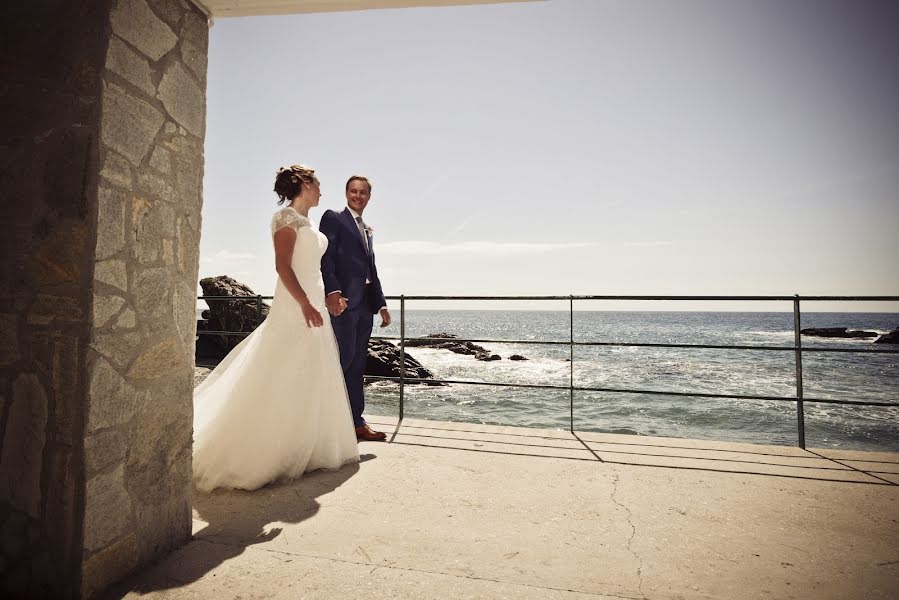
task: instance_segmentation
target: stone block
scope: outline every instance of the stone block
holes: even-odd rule
[[[34,283],[39,286],[56,285],[79,282],[86,249],[87,229],[82,222],[74,221],[67,221],[57,225],[44,240],[39,243],[29,262],[29,267]]]
[[[8,420],[5,431],[0,458],[0,501],[5,501],[13,508],[24,512],[34,518],[40,518],[41,496],[40,482],[48,414],[47,397],[45,390],[38,377],[32,374],[20,374],[14,384]]]
[[[205,117],[205,97],[204,92],[190,76],[180,63],[174,62],[166,70],[159,85],[157,96],[162,102],[171,117],[193,135],[202,138],[204,133]]]
[[[132,223],[130,230],[133,234],[134,238],[131,246],[132,254],[140,264],[150,264],[156,261],[159,254],[160,236],[156,234],[151,211],[153,203],[139,196],[132,197],[131,216]]]
[[[118,313],[125,304],[125,299],[118,296],[103,296],[95,295],[93,305],[93,328],[103,328],[111,318]]]
[[[191,42],[187,40],[183,40],[180,47],[182,61],[201,83],[205,84],[207,78],[208,62],[208,58],[206,50],[202,49]]]
[[[55,321],[74,322],[80,321],[83,317],[82,309],[76,300],[69,297],[38,294],[31,306],[27,318],[28,324],[45,325]]]
[[[12,314],[2,314],[0,317],[0,366],[5,366],[10,365],[19,360],[20,356],[18,336],[18,320],[16,315]]]
[[[82,598],[90,598],[114,582],[122,578],[138,566],[139,552],[135,534],[131,533],[86,559],[82,565]]]
[[[107,359],[117,368],[122,369],[129,365],[133,356],[139,349],[142,338],[137,332],[102,332],[94,330],[90,347]]]
[[[155,15],[145,0],[119,0],[118,4],[113,11],[111,17],[113,32],[127,41],[151,59],[157,61],[177,45],[178,38],[169,26]]]
[[[107,260],[96,263],[94,275],[95,281],[104,283],[126,292],[128,288],[128,280],[125,260]]]
[[[125,488],[124,479],[124,464],[120,465],[110,472],[98,474],[87,480],[86,489],[84,524],[84,550],[87,555],[109,546],[111,542],[133,531],[131,512],[131,500]]]
[[[179,201],[178,195],[176,191],[166,179],[150,173],[141,173],[138,178],[138,189],[148,196],[160,199],[170,203],[174,203]]]
[[[175,242],[179,272],[189,280],[195,280],[199,262],[199,231],[198,227],[194,227],[189,218],[183,217],[178,219],[176,228],[177,234]]]
[[[120,429],[111,429],[85,437],[85,460],[89,478],[95,473],[124,460],[129,446],[125,433]]]
[[[190,12],[185,15],[181,25],[180,34],[182,39],[193,44],[198,48],[205,52],[208,48],[209,22],[205,16],[198,12]]]
[[[168,239],[162,239],[162,260],[164,264],[170,266],[174,264],[174,258],[173,241]]]
[[[121,425],[130,421],[139,408],[145,404],[149,398],[149,392],[135,389],[103,358],[98,358],[92,368],[90,377],[89,392],[88,434],[98,430]]]
[[[152,69],[149,62],[144,58],[130,49],[120,38],[113,35],[110,39],[110,44],[107,55],[106,68],[124,78],[152,98],[156,91],[152,81]]]
[[[120,315],[113,327],[115,329],[133,329],[136,325],[136,315],[134,311],[127,307]]]
[[[101,186],[98,193],[99,206],[98,211],[98,223],[96,255],[99,260],[109,258],[122,250],[125,244],[125,196],[124,192]]]
[[[177,283],[174,288],[172,311],[176,329],[179,335],[182,350],[189,360],[193,360],[195,348],[196,326],[197,321],[196,312],[196,288],[184,283]]]
[[[171,152],[161,146],[156,146],[151,154],[150,163],[150,167],[162,173],[167,174],[171,173]]]
[[[184,13],[182,6],[178,0],[148,0],[150,6],[158,16],[170,26],[176,28]]]
[[[102,115],[102,140],[105,145],[124,156],[135,166],[140,165],[152,144],[164,121],[163,114],[147,102],[132,96],[115,84],[105,84],[104,89]]]
[[[105,181],[111,184],[125,189],[129,191],[133,189],[133,181],[130,163],[123,157],[107,149],[100,174]]]
[[[138,269],[133,275],[132,294],[133,306],[142,319],[156,319],[168,314],[171,306],[171,274],[169,269],[164,267]]]
[[[136,507],[136,516],[140,556],[142,561],[150,561],[155,559],[183,544],[190,538],[191,518],[191,509],[189,492],[185,490],[185,497],[170,499],[166,502],[158,504],[143,504]]]
[[[69,445],[74,443],[76,435],[80,437],[84,411],[82,396],[79,342],[77,338],[69,336],[61,336],[54,339],[53,350],[53,368],[51,381],[54,400],[54,413],[52,436],[54,440]]]
[[[185,137],[178,136],[171,139],[164,144],[173,152],[174,184],[181,198],[182,206],[188,207],[196,205],[198,212],[200,207],[204,149],[202,144]]]
[[[189,359],[185,354],[179,341],[173,337],[153,346],[139,355],[132,364],[128,372],[128,377],[142,380],[157,379],[175,373],[186,364],[190,364]]]

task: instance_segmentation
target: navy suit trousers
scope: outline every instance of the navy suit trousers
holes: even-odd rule
[[[365,404],[363,385],[363,377],[368,354],[367,349],[373,326],[373,315],[364,302],[355,308],[346,310],[338,317],[331,316],[331,322],[338,344],[341,364],[344,374],[355,427],[360,427],[366,423],[362,416]]]

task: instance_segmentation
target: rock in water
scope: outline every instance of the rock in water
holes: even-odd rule
[[[377,376],[399,377],[401,370],[401,355],[399,347],[385,340],[371,339],[369,343],[365,374]],[[406,352],[404,364],[403,376],[407,378],[417,378],[432,379],[435,375]],[[429,383],[435,386],[445,384]]]
[[[471,342],[454,341],[455,335],[444,333],[438,333],[436,334],[429,334],[424,338],[438,338],[436,339],[424,339],[410,340],[406,342],[406,347],[428,347],[446,349],[458,354],[469,355],[476,355],[479,353],[490,353],[487,349]]]
[[[493,353],[489,350],[472,342],[456,340],[457,336],[453,334],[443,333],[437,333],[435,334],[430,334],[421,339],[410,340],[406,342],[407,347],[427,347],[443,349],[459,354],[474,356],[476,360],[487,362],[501,360],[501,356]],[[515,355],[509,360],[527,360],[524,356]]]
[[[874,343],[879,344],[895,344],[899,345],[899,326],[891,332],[880,336]]]
[[[879,335],[875,332],[869,331],[849,330],[845,328],[828,327],[830,328],[808,328],[800,330],[800,334],[804,335],[821,337],[836,338],[873,338]]]
[[[258,314],[257,309],[256,293],[252,289],[228,276],[203,278],[200,283],[204,296],[224,296],[236,299],[205,299],[210,308],[202,312],[202,319],[197,322],[197,331],[222,331],[250,333],[268,316],[270,308],[265,302],[259,302]],[[220,359],[243,340],[244,336],[232,335],[200,335],[197,346],[198,355],[203,354],[205,358],[211,358],[218,354]]]

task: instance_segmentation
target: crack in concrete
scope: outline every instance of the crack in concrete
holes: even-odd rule
[[[619,598],[623,600],[648,600],[641,588],[641,598],[605,593],[594,592],[565,588],[538,585],[467,575],[399,566],[391,564],[378,564],[369,574],[379,569],[384,569],[453,577],[478,581],[482,581],[508,585],[512,585],[541,590],[568,592],[601,599],[612,598]],[[255,545],[243,545],[208,539],[195,538],[194,541],[230,547],[243,547],[248,550],[254,550],[274,554],[281,554],[317,560],[324,560],[354,565],[360,565],[371,566],[371,563],[366,563],[345,559],[280,550],[261,548]]]
[[[621,508],[625,511],[627,522],[631,529],[631,533],[627,541],[626,550],[633,555],[638,562],[638,567],[636,572],[638,579],[638,590],[643,600],[648,600],[643,588],[643,578],[642,576],[643,562],[639,555],[633,550],[632,545],[634,539],[636,535],[636,528],[632,520],[631,510],[617,499],[618,487],[620,476],[613,466],[612,474],[613,474],[611,501],[617,506]]]

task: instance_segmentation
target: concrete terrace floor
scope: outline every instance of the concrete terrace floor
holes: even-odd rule
[[[106,597],[186,599],[193,598],[447,598],[582,599],[597,598],[700,599],[885,599],[899,596],[899,454],[841,451],[604,434],[577,433],[406,419],[390,443],[361,443],[362,462],[335,472],[313,472],[302,479],[249,492],[194,493],[194,539],[162,561],[111,590]],[[374,416],[372,423],[392,433],[397,422]]]

